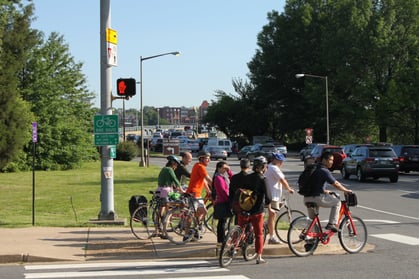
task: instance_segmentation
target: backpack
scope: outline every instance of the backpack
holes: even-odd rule
[[[312,191],[311,178],[312,174],[317,170],[319,166],[316,164],[311,164],[313,165],[308,165],[300,175],[298,179],[298,189],[299,187],[298,193],[301,195],[306,196],[310,196]]]
[[[129,208],[130,216],[132,216],[132,215],[136,209],[137,209],[140,204],[147,204],[147,199],[145,196],[141,195],[135,195],[131,197],[129,201]],[[147,215],[147,212],[145,212],[145,215]]]
[[[240,213],[243,211],[250,211],[256,203],[257,199],[257,195],[255,191],[248,189],[246,189],[240,188],[236,190],[234,197],[233,205],[233,209],[236,213]]]

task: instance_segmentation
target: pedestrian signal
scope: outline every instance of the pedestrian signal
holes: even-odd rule
[[[129,97],[136,95],[136,82],[134,78],[121,78],[117,80],[117,94],[118,96]]]

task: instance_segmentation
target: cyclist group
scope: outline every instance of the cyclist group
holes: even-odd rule
[[[264,156],[256,157],[253,161],[253,172],[250,171],[250,163],[248,159],[241,159],[240,164],[241,171],[233,175],[227,163],[223,161],[217,163],[214,175],[211,179],[206,169],[210,161],[210,154],[200,150],[198,154],[198,161],[189,173],[186,167],[192,160],[192,154],[188,152],[184,153],[181,160],[172,155],[167,157],[168,162],[159,173],[157,190],[161,199],[167,203],[170,192],[186,193],[193,197],[193,206],[198,220],[199,226],[203,226],[203,221],[207,211],[202,195],[204,189],[208,196],[214,190],[216,194],[212,195],[215,206],[226,203],[233,204],[238,189],[249,189],[256,193],[256,201],[246,215],[236,212],[236,222],[241,226],[250,222],[254,231],[254,242],[257,264],[267,263],[262,257],[264,242],[264,214],[266,206],[268,210],[268,222],[269,244],[277,244],[281,243],[279,239],[275,237],[274,229],[277,213],[281,207],[282,195],[283,188],[291,194],[294,193],[281,170],[281,166],[286,159],[282,153],[273,153],[270,163]],[[327,152],[322,155],[320,164],[312,176],[314,190],[310,195],[304,197],[304,202],[310,202],[315,203],[317,207],[326,207],[331,208],[329,222],[326,228],[336,233],[340,203],[340,199],[330,194],[326,187],[326,182],[346,194],[352,192],[334,178],[329,169],[333,162],[333,154]],[[228,216],[218,218],[217,233],[217,249],[226,241],[226,234],[225,227]],[[160,230],[157,223],[153,236],[166,237]],[[315,210],[308,208],[308,214],[310,218],[314,218]],[[184,241],[188,238],[193,238],[193,230],[185,234]],[[161,219],[168,207],[162,206],[160,210]],[[189,186],[185,185],[189,178]]]

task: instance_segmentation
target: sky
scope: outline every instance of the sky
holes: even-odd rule
[[[235,93],[232,84],[233,78],[247,80],[247,64],[255,54],[257,47],[257,35],[268,22],[267,13],[273,10],[282,13],[286,0],[182,0],[178,1],[164,0],[110,0],[111,11],[110,28],[117,31],[117,66],[112,68],[112,93],[116,96],[116,79],[121,78],[134,78],[139,81],[140,57],[147,57],[169,52],[180,51],[181,56],[168,55],[142,61],[143,105],[156,107],[199,106],[205,99],[209,102],[216,99],[215,91],[220,90],[230,93]],[[33,0],[35,7],[35,20],[31,26],[45,33],[45,40],[52,31],[63,35],[74,61],[83,63],[82,70],[87,79],[88,87],[96,96],[94,103],[95,107],[100,107],[100,0]],[[125,102],[125,109],[133,108],[140,109],[139,85],[136,96]],[[122,108],[122,100],[114,100],[113,107]]]

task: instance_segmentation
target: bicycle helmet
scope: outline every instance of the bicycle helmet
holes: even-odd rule
[[[259,157],[255,157],[253,161],[253,167],[256,168],[263,167],[266,163],[267,165],[267,159],[263,156],[257,156]]]
[[[167,158],[168,161],[173,161],[177,163],[179,165],[180,165],[180,161],[177,157],[173,155],[169,155]]]

